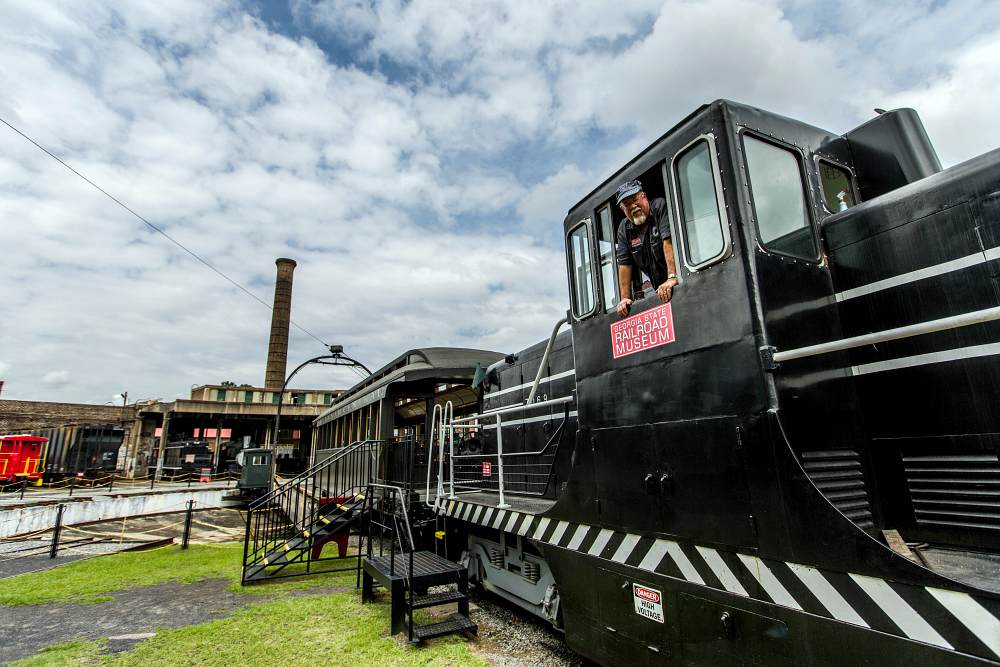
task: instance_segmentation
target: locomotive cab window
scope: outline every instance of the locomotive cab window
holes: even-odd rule
[[[674,160],[674,171],[679,223],[683,235],[684,259],[689,269],[696,270],[724,257],[728,246],[728,229],[722,218],[716,164],[714,157],[714,143],[709,135],[698,139],[682,151]]]
[[[798,153],[784,147],[744,133],[743,144],[752,201],[761,245],[771,251],[807,260],[817,260],[818,248],[809,217],[800,157]]]
[[[589,218],[580,223],[570,231],[568,238],[568,244],[570,252],[570,282],[572,293],[574,315],[579,318],[590,314],[595,307],[594,291],[593,264],[591,247]]]
[[[827,212],[834,213],[853,207],[856,203],[851,175],[847,169],[820,158],[817,162],[819,176],[823,194],[823,203]]]

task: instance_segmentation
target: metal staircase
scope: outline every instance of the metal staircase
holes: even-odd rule
[[[356,570],[363,603],[372,600],[377,586],[390,592],[392,633],[405,632],[413,643],[449,634],[477,632],[477,627],[469,618],[468,579],[466,568],[431,551],[419,550],[418,542],[431,542],[438,517],[416,502],[417,517],[409,507],[416,498],[411,482],[418,443],[367,440],[351,444],[250,504],[247,515],[242,576],[243,584],[285,577],[351,570]],[[457,611],[441,622],[417,625],[414,611],[457,603]],[[322,558],[323,546],[336,541],[339,555]],[[358,551],[353,556],[347,553],[348,539],[357,536]]]
[[[353,557],[347,554],[347,544],[351,535],[361,536],[368,484],[374,479],[382,442],[367,439],[348,446],[250,504],[247,512],[242,577],[243,584],[270,579],[360,568],[360,551]],[[355,560],[349,567],[314,567],[318,562]],[[338,543],[337,557],[322,557],[323,547],[330,542]]]

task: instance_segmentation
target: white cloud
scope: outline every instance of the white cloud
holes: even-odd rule
[[[57,371],[51,371],[44,374],[41,379],[41,382],[52,387],[60,387],[69,384],[70,380],[70,372],[62,369]]]
[[[1000,35],[1000,31],[983,37],[952,56],[945,65],[945,72],[924,84],[886,97],[888,107],[912,107],[918,110],[944,165],[949,166],[978,155],[990,149],[1000,147],[1000,125],[996,123],[1000,101]]]
[[[299,26],[319,42],[267,26],[234,0],[162,2],[8,3],[0,7],[0,113],[177,238],[270,301],[275,256],[298,259],[292,318],[374,367],[417,345],[456,345],[512,351],[544,337],[567,304],[560,234],[566,209],[696,105],[724,95],[842,132],[869,116],[871,106],[916,105],[946,162],[997,145],[993,111],[998,105],[996,10],[973,0],[938,5],[894,0],[874,10],[852,0],[828,18],[825,5],[797,1],[499,2],[445,5],[419,0],[292,2]],[[86,400],[126,390],[137,399],[186,395],[192,383],[262,380],[269,313],[18,137],[0,127],[0,239],[4,274],[0,294],[7,319],[28,325],[0,330],[0,349],[18,364],[0,365],[6,396]],[[316,342],[293,328],[290,361],[320,353]],[[303,384],[354,383],[349,371],[304,372]]]

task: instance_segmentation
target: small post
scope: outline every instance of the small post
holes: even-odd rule
[[[189,537],[191,528],[193,511],[194,500],[188,500],[186,514],[182,538],[182,542],[181,549],[187,549],[188,547]]]
[[[114,482],[115,480],[115,473],[111,473],[111,480],[109,483],[108,492],[112,491]]]
[[[50,547],[49,556],[52,559],[56,558],[59,542],[64,505],[60,504],[57,509],[56,520],[53,529],[53,533]]]
[[[150,475],[150,489],[151,491],[154,487],[155,482],[156,478],[155,477],[155,473]]]
[[[76,478],[74,475],[71,479],[69,491],[69,496],[72,497],[74,488],[75,488]]]
[[[24,494],[27,484],[27,478],[23,479],[25,480],[22,480],[19,499],[23,501],[24,495]]]

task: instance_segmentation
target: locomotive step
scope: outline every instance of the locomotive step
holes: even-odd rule
[[[479,627],[466,616],[460,613],[454,613],[446,620],[441,622],[420,626],[414,626],[414,635],[415,641],[421,641],[451,634],[464,633],[476,634]]]
[[[457,590],[452,590],[443,592],[424,595],[414,595],[412,606],[407,599],[407,605],[412,609],[421,609],[461,601],[469,598],[466,594]]]

